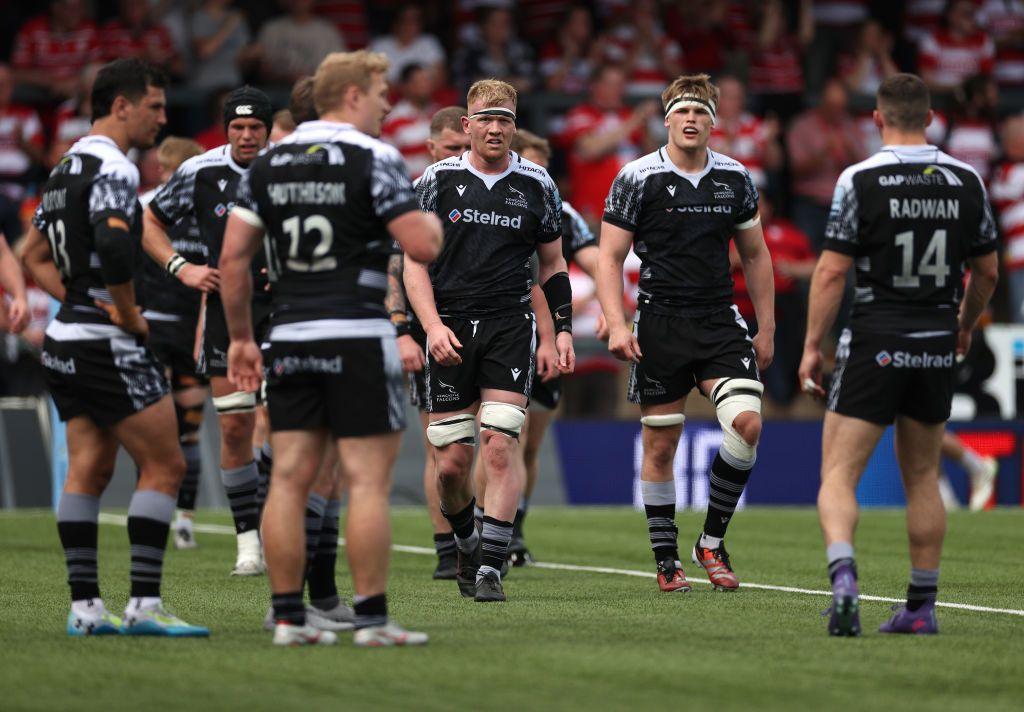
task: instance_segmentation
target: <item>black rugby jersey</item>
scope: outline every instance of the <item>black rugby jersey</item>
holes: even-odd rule
[[[837,182],[823,248],[854,257],[857,278],[852,324],[874,331],[902,332],[956,329],[966,260],[997,249],[997,231],[983,182],[973,168],[930,145],[886,147],[868,159],[845,169]]]
[[[147,309],[164,315],[193,318],[198,312],[201,302],[201,292],[186,286],[176,277],[170,275],[163,266],[159,265],[152,259],[144,259],[142,273]],[[208,258],[208,247],[202,239],[195,216],[190,215],[168,227],[167,232],[174,250],[192,264],[206,265]],[[140,196],[140,202],[143,208],[149,205],[159,188]]]
[[[487,175],[473,168],[468,153],[432,164],[420,178],[416,190],[422,210],[437,213],[444,227],[444,242],[440,255],[429,269],[438,312],[445,316],[482,317],[529,311],[532,280],[529,263],[538,243],[549,243],[560,237],[562,225],[562,203],[555,185],[546,170],[512,152],[508,168],[501,174]]]
[[[157,218],[164,224],[170,226],[191,216],[196,219],[202,239],[208,247],[208,262],[213,268],[218,265],[228,213],[238,201],[238,185],[249,169],[236,163],[231,155],[229,143],[184,161],[165,185],[161,187],[149,206]],[[265,289],[268,279],[264,271],[267,267],[264,252],[260,250],[253,260],[254,300],[270,300]]]
[[[618,174],[606,199],[604,221],[633,233],[633,249],[642,262],[639,285],[640,310],[671,315],[698,316],[716,311],[732,303],[733,289],[729,259],[729,243],[736,230],[752,226],[758,211],[758,193],[746,168],[731,158],[709,150],[707,164],[700,173],[687,174],[677,169],[663,147],[626,165]]]
[[[393,249],[393,240],[386,226],[392,220],[418,208],[402,156],[395,148],[361,132],[349,124],[325,121],[309,121],[255,161],[239,190],[240,203],[257,213],[266,230],[274,308],[273,324],[321,319],[386,317],[383,302],[387,287],[386,266]]]
[[[77,141],[52,170],[41,192],[41,200],[32,223],[48,238],[55,263],[67,292],[58,317],[62,322],[111,323],[106,312],[96,307],[94,301],[113,303],[100,270],[100,259],[95,250],[94,225],[113,216],[125,221],[130,227],[129,238],[133,243],[136,255],[137,275],[141,269],[141,218],[137,195],[139,179],[138,170],[111,138],[92,134]],[[137,301],[141,302],[141,291],[137,283]]]
[[[571,263],[579,251],[586,247],[592,246],[596,247],[598,243],[596,236],[582,217],[567,201],[562,201],[562,243],[563,255],[567,264]]]

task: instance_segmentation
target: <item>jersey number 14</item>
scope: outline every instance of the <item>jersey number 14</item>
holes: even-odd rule
[[[920,286],[920,276],[930,276],[934,278],[936,287],[944,287],[951,270],[947,262],[947,230],[938,228],[933,234],[915,268],[915,244],[913,231],[905,231],[895,235],[895,243],[901,249],[900,270],[893,278],[893,286],[897,288],[916,288]]]

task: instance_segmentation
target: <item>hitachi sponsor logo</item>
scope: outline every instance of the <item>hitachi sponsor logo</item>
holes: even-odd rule
[[[297,204],[309,204],[313,205],[328,204],[346,204],[345,183],[327,183],[312,181],[303,182],[271,183],[266,187],[272,204],[276,205]]]
[[[953,368],[955,360],[953,352],[942,354],[921,353],[917,354],[901,351],[888,352],[884,351],[877,353],[875,359],[877,364],[884,368],[890,366],[897,368]]]
[[[494,212],[484,212],[469,208],[460,211],[454,211],[448,217],[454,222],[458,222],[459,219],[468,223],[473,223],[487,225],[492,225],[519,229],[522,225],[522,216],[518,216],[512,217]]]
[[[41,207],[43,211],[51,211],[66,208],[66,198],[67,188],[61,188],[43,192],[41,200]]]
[[[76,368],[74,358],[70,358],[65,361],[44,351],[41,358],[43,366],[66,375],[76,375]]]
[[[918,198],[900,199],[894,198],[889,200],[891,218],[959,219],[959,199],[922,199]]]

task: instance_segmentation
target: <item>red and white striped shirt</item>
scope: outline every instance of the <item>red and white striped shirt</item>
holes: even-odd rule
[[[1024,0],[988,0],[980,7],[977,18],[979,25],[990,35],[998,47],[995,61],[994,76],[1002,86],[1024,86],[1024,42],[1019,38],[1024,37]]]
[[[851,25],[856,25],[868,19],[870,10],[868,0],[813,0],[813,15],[816,26],[843,27]]]
[[[430,120],[439,107],[429,105],[421,110],[408,101],[402,100],[397,103],[388,115],[381,132],[381,138],[396,147],[401,153],[411,176],[415,178],[422,174],[426,167],[433,163],[426,146],[426,142],[430,135]]]
[[[798,48],[799,44],[793,35],[780,36],[772,47],[752,50],[748,81],[748,90],[754,94],[781,94],[802,92],[804,88],[804,80]]]
[[[1024,163],[1007,162],[1000,165],[994,172],[989,191],[990,198],[997,212],[1005,249],[1005,264],[1008,269],[1017,269],[1024,268]]]
[[[346,48],[353,50],[365,47],[369,41],[369,34],[366,3],[364,0],[319,0],[316,7],[316,14],[334,24],[342,35]]]
[[[104,63],[122,58],[133,57],[149,60],[161,65],[168,63],[174,58],[176,51],[170,34],[164,26],[159,24],[150,25],[138,32],[127,26],[119,19],[115,19],[103,25],[100,35],[101,49]]]
[[[636,27],[630,24],[624,24],[617,27],[602,38],[604,46],[604,59],[611,63],[620,64],[633,57],[632,72],[628,84],[628,93],[636,95],[658,95],[670,80],[662,70],[661,58],[681,65],[683,60],[682,50],[676,41],[664,34],[653,37],[649,36],[640,36]],[[636,50],[636,44],[642,45],[642,49]]]
[[[44,70],[56,79],[67,79],[76,77],[87,64],[99,61],[101,57],[101,49],[95,23],[86,20],[70,31],[57,34],[52,28],[49,16],[44,14],[27,21],[18,32],[12,57],[13,66],[20,70]]]
[[[964,121],[953,125],[947,137],[944,150],[952,156],[968,164],[975,169],[983,180],[987,183],[992,172],[992,166],[999,154],[999,149],[994,130],[989,124],[979,121]]]
[[[766,185],[766,177],[764,167],[764,161],[768,138],[763,121],[750,113],[743,113],[729,127],[721,119],[713,128],[710,136],[709,145],[711,149],[735,159],[748,169],[755,186],[763,189]]]
[[[966,38],[955,38],[943,29],[926,36],[921,42],[919,49],[919,64],[921,70],[930,72],[935,83],[942,87],[951,89],[957,87],[966,79],[978,73],[990,74],[994,69],[995,47],[990,37],[984,32],[978,32]]]

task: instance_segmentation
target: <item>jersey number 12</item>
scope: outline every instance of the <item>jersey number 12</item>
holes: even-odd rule
[[[914,251],[914,231],[905,231],[895,235],[895,243],[902,250],[899,273],[893,276],[893,286],[897,288],[916,288],[920,286],[920,276],[934,276],[936,287],[944,287],[951,270],[947,262],[947,231],[943,229],[936,229],[915,268]]]
[[[334,239],[333,228],[329,220],[324,215],[311,215],[302,219],[300,228],[300,216],[294,216],[282,221],[282,228],[289,238],[289,248],[286,266],[293,271],[302,272],[317,272],[335,269],[337,265],[337,259],[329,254]],[[319,237],[318,241],[311,251],[299,249],[307,246],[310,241],[301,239],[315,232]],[[300,256],[300,251],[308,254]]]

